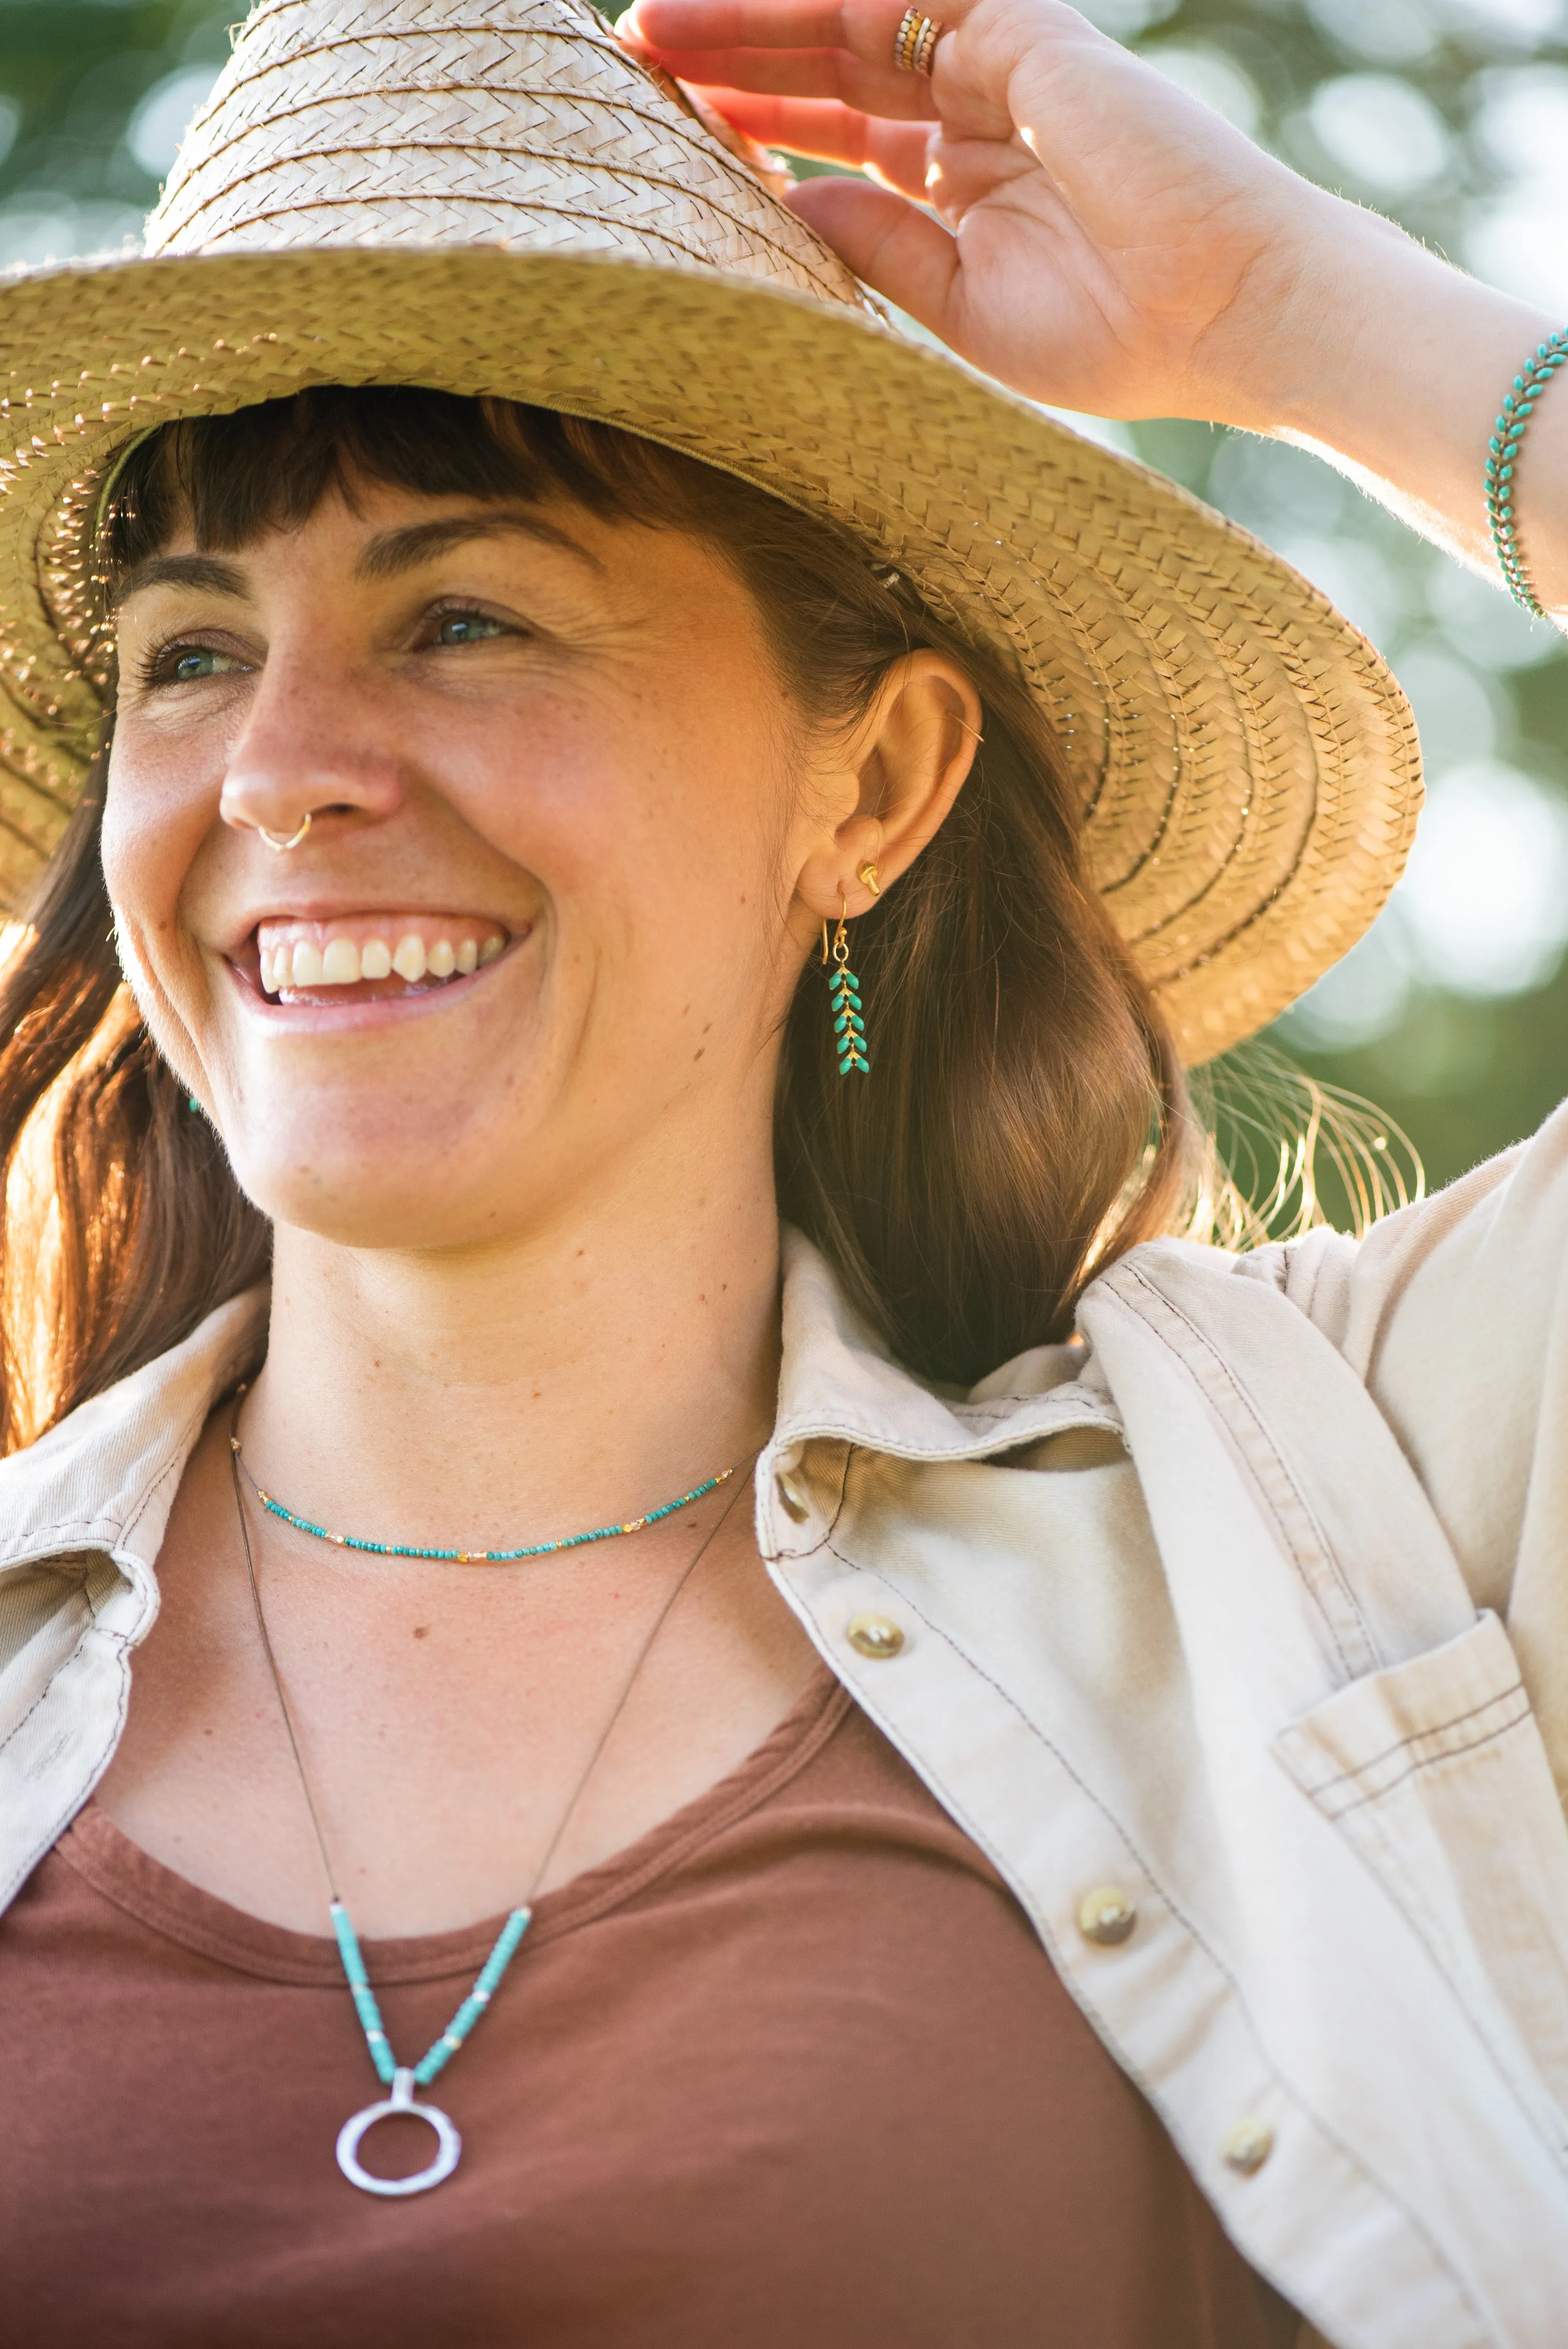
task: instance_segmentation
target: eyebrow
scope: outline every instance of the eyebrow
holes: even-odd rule
[[[114,608],[119,609],[130,596],[159,585],[172,585],[237,596],[244,595],[246,584],[242,573],[234,565],[207,554],[153,555],[133,565],[119,583],[113,596]]]
[[[516,533],[568,553],[601,574],[605,566],[567,532],[536,513],[517,508],[478,515],[449,517],[384,533],[372,539],[356,563],[356,575],[364,581],[381,581],[396,576],[469,541]]]
[[[522,535],[571,554],[596,572],[603,574],[603,563],[562,529],[536,514],[518,509],[499,512],[443,518],[383,533],[371,540],[355,564],[356,576],[366,581],[383,581],[402,574],[464,543],[509,534]],[[132,566],[119,584],[113,599],[117,610],[135,595],[163,585],[239,597],[246,595],[249,585],[241,567],[211,555],[192,554],[151,556]]]

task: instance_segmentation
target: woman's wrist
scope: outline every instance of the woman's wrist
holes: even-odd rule
[[[1328,457],[1427,534],[1473,564],[1496,571],[1487,517],[1485,464],[1496,417],[1514,378],[1562,321],[1465,275],[1381,218],[1317,190],[1303,191],[1305,201],[1270,283],[1260,283],[1212,338],[1208,353],[1213,420],[1311,446]],[[1549,610],[1568,606],[1568,387],[1553,387],[1533,416],[1518,477],[1521,534],[1534,590]]]

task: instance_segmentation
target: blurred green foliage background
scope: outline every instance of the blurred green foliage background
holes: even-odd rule
[[[1435,553],[1318,460],[1289,448],[1187,422],[1158,421],[1130,428],[1072,420],[1167,471],[1255,532],[1326,589],[1388,657],[1416,707],[1428,763],[1431,798],[1408,876],[1369,937],[1271,1032],[1270,1040],[1311,1073],[1372,1097],[1411,1135],[1435,1184],[1530,1131],[1568,1088],[1568,645],[1515,610],[1500,592]],[[1473,273],[1568,318],[1568,0],[1089,0],[1086,12],[1310,177],[1391,215]],[[0,267],[116,247],[137,237],[185,125],[227,55],[235,4],[214,10],[206,0],[0,0]]]

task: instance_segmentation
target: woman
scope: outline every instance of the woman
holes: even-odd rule
[[[1352,942],[1396,877],[1415,812],[1414,735],[1387,673],[1313,592],[1213,516],[877,323],[849,271],[1029,398],[1115,414],[1181,413],[1310,440],[1476,562],[1488,560],[1482,460],[1497,400],[1551,326],[1300,181],[1051,0],[900,18],[892,1],[641,0],[633,47],[708,93],[704,119],[564,0],[464,13],[431,0],[264,0],[166,191],[144,261],[34,274],[5,292],[17,453],[5,502],[10,853],[18,876],[80,794],[6,974],[8,1436],[3,1511],[5,2004],[13,2169],[0,2229],[15,2337],[131,2343],[1093,2343],[1262,2349],[1311,2324],[1345,2349],[1552,2344],[1568,2288],[1568,1844],[1551,1771],[1568,1772],[1559,1287],[1568,1193],[1560,1129],[1356,1244],[1324,1233],[1245,1258],[1196,1247],[1181,1069],[1267,1019]],[[1519,586],[1568,605],[1567,406],[1547,363],[1492,476]],[[874,171],[779,193],[736,127]]]

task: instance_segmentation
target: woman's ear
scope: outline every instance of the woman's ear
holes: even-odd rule
[[[820,805],[841,812],[819,830],[801,863],[796,882],[796,897],[817,918],[862,914],[882,892],[911,865],[945,819],[970,770],[982,727],[980,697],[962,668],[938,653],[923,649],[907,655],[888,667],[869,709],[819,772]],[[870,866],[875,885],[862,876]]]

